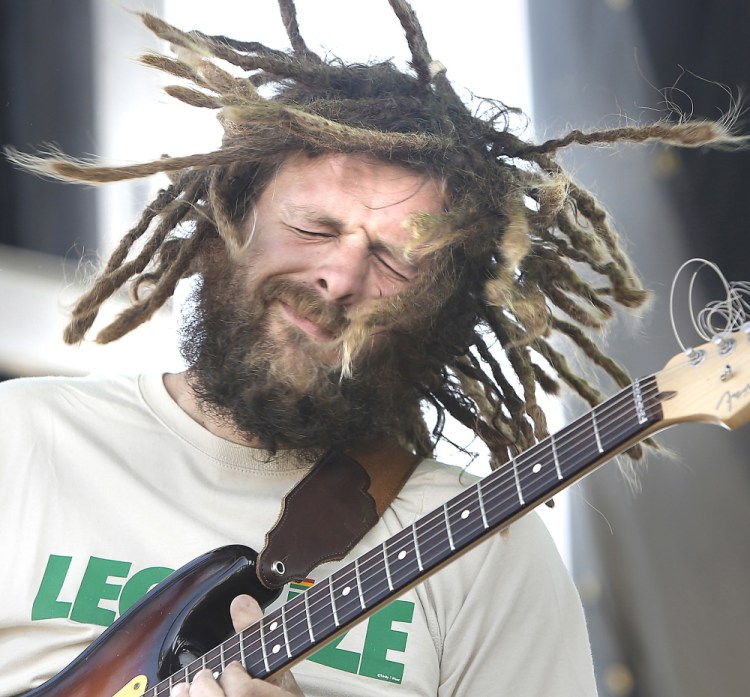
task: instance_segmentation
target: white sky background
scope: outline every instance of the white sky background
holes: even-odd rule
[[[446,65],[448,78],[465,99],[477,107],[480,103],[471,96],[498,99],[511,107],[519,107],[531,118],[530,66],[525,0],[462,0],[458,3],[439,0],[412,0],[433,58]],[[101,105],[108,118],[101,131],[104,155],[114,161],[150,160],[164,153],[175,155],[215,150],[221,141],[221,131],[213,111],[189,107],[171,99],[158,89],[160,84],[173,79],[141,67],[133,78],[139,81],[139,91],[123,104],[122,87]],[[296,0],[301,35],[313,51],[352,62],[392,59],[403,68],[410,58],[402,28],[386,0]],[[197,29],[209,34],[223,34],[239,40],[258,41],[270,47],[284,50],[290,48],[275,0],[164,0],[163,18],[184,30]],[[131,219],[142,206],[143,184],[103,188],[101,229],[108,232],[104,247],[110,246],[132,223]],[[105,22],[109,36],[101,40],[106,59],[101,66],[104,91],[110,87],[114,61],[133,60],[135,56],[112,55],[112,45],[119,40],[119,22],[138,21],[114,7],[105,11],[116,19]],[[564,497],[557,497],[555,511],[539,510],[554,533],[563,556],[567,556],[566,507]],[[447,430],[449,437],[479,455],[470,469],[479,474],[490,472],[482,449],[472,442],[467,431]],[[437,450],[440,458],[466,467],[472,460],[448,446]],[[150,9],[148,0],[125,4],[132,9]],[[553,412],[550,420],[553,430],[561,425]]]

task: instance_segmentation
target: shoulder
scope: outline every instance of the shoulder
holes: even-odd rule
[[[102,394],[110,395],[136,389],[137,377],[133,376],[89,375],[80,377],[60,376],[28,377],[11,379],[0,383],[0,397],[5,398],[53,398],[57,395],[66,394],[70,396],[81,395],[79,396]]]
[[[8,419],[39,420],[52,413],[68,411],[100,413],[102,409],[110,409],[114,406],[134,401],[138,396],[137,378],[125,376],[112,377],[104,376],[70,377],[47,376],[14,379],[0,383],[0,408],[5,423]]]

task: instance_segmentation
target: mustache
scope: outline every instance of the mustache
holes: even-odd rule
[[[303,284],[281,278],[271,278],[260,287],[260,300],[265,308],[273,301],[280,301],[287,305],[296,313],[310,320],[336,337],[340,336],[348,327],[350,323],[344,307],[339,304],[326,302],[317,291]]]

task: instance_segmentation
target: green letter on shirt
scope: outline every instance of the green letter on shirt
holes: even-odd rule
[[[394,682],[400,684],[403,676],[404,666],[400,663],[392,661],[386,659],[388,649],[401,652],[405,651],[408,635],[404,632],[392,629],[392,623],[398,621],[410,623],[413,617],[414,607],[413,603],[400,600],[395,600],[370,617],[359,670],[359,674],[373,678]]]
[[[116,615],[114,611],[99,607],[99,601],[103,599],[112,600],[117,600],[121,590],[121,585],[115,585],[107,582],[108,577],[126,578],[132,563],[91,557],[83,577],[70,617],[72,621],[108,626],[114,621]]]
[[[61,601],[57,599],[64,583],[72,558],[67,556],[50,555],[44,574],[32,607],[31,620],[37,620],[59,618],[67,618],[72,603]]]

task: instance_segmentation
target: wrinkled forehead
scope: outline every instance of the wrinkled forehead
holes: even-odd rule
[[[293,153],[282,162],[268,188],[298,186],[322,195],[331,190],[356,198],[374,209],[379,209],[406,204],[415,211],[422,211],[436,215],[445,211],[447,201],[445,180],[421,169],[398,162],[386,161],[364,153],[326,153],[313,155],[305,153]]]

